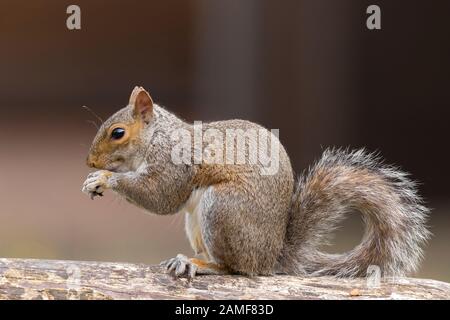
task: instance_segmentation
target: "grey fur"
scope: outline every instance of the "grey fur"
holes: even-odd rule
[[[339,149],[329,149],[324,152],[321,160],[306,173],[300,177],[293,199],[285,247],[280,260],[285,272],[299,274],[348,276],[364,276],[369,265],[376,265],[380,267],[384,275],[401,276],[416,270],[423,255],[422,246],[430,235],[425,225],[425,221],[429,211],[422,203],[421,198],[417,195],[416,184],[408,178],[407,174],[394,167],[383,164],[380,158],[363,150],[350,151]],[[318,247],[326,242],[328,237],[337,224],[352,208],[361,211],[365,224],[365,232],[362,242],[351,251],[343,254],[329,254],[318,251]]]
[[[301,176],[295,189],[292,168],[287,152],[280,146],[278,174],[263,177],[258,170],[261,164],[229,165],[175,165],[169,157],[174,144],[169,137],[173,131],[182,128],[193,131],[192,126],[155,104],[151,121],[143,127],[137,139],[109,153],[101,153],[98,146],[105,137],[106,131],[113,123],[134,121],[132,105],[119,111],[104,123],[97,134],[90,151],[91,156],[101,157],[105,165],[99,169],[112,170],[106,175],[101,173],[97,187],[90,179],[88,193],[97,188],[105,189],[110,188],[135,204],[155,214],[173,214],[183,209],[195,189],[206,188],[195,210],[207,259],[222,266],[231,272],[252,275],[260,274],[265,275],[281,272],[292,274],[307,274],[349,276],[363,276],[368,265],[376,264],[382,267],[385,274],[398,275],[415,270],[422,255],[421,247],[428,236],[425,224],[427,210],[417,195],[414,183],[409,180],[405,174],[392,167],[382,165],[377,158],[360,150],[352,152],[341,150],[327,150],[320,161],[306,174]],[[362,243],[350,252],[343,255],[332,255],[321,252],[317,249],[348,211],[353,208],[360,210],[366,223],[366,233]],[[261,129],[260,125],[240,120],[214,122],[204,125],[204,129],[213,128],[223,132],[228,128]],[[112,166],[118,156],[125,158],[121,166]],[[182,273],[186,268],[180,264],[176,273]],[[103,183],[107,175],[109,182]]]

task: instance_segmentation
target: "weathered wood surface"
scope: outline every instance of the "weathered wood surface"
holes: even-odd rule
[[[308,278],[289,276],[255,277],[251,278],[240,276],[198,276],[191,283],[184,279],[173,279],[158,266],[151,266],[139,264],[92,262],[37,260],[29,259],[0,259],[0,299],[450,299],[450,284],[433,280],[406,278],[394,280],[383,280],[378,287],[368,286],[366,279],[336,279],[328,277]]]

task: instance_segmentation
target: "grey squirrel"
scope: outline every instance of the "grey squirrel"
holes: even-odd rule
[[[203,255],[204,260],[179,255],[162,263],[173,276],[191,278],[198,274],[228,274],[261,275],[284,274],[303,275],[364,276],[369,265],[376,265],[381,268],[383,275],[398,276],[415,271],[422,257],[422,247],[430,235],[425,224],[428,212],[417,193],[415,185],[406,174],[391,166],[384,165],[379,158],[362,150],[327,149],[315,165],[295,180],[290,160],[281,143],[279,149],[279,167],[274,175],[262,175],[259,171],[261,164],[213,164],[204,162],[188,164],[172,162],[171,153],[176,143],[171,137],[176,130],[194,131],[193,126],[154,103],[148,92],[141,87],[134,87],[128,104],[103,123],[93,141],[87,160],[88,166],[99,170],[88,175],[82,190],[93,198],[109,188],[134,204],[156,214],[163,215],[185,212],[187,236],[195,253]],[[361,243],[349,252],[341,254],[329,254],[318,250],[339,222],[353,208],[361,212],[365,225],[365,232]],[[249,121],[232,120],[206,123],[202,130],[212,128],[221,133],[229,129],[252,129],[268,131]]]

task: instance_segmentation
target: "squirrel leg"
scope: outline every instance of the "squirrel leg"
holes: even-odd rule
[[[203,260],[195,258],[189,258],[179,253],[176,257],[162,262],[160,265],[164,266],[169,274],[176,278],[181,277],[188,277],[186,278],[191,279],[198,275],[213,275],[228,274],[229,272],[223,267],[217,264],[211,262],[207,262]]]
[[[228,274],[229,272],[226,268],[218,264],[212,262],[208,262],[200,259],[195,258],[191,258],[190,261],[197,266],[197,272],[195,272],[199,275],[219,275]]]
[[[200,211],[199,223],[203,242],[207,253],[213,260],[221,263],[234,273],[250,276],[257,275],[269,275],[273,274],[279,253],[282,247],[286,227],[285,224],[289,199],[281,201],[271,188],[266,188],[259,190],[257,195],[245,192],[231,183],[223,183],[209,188],[205,196],[207,200],[202,202],[203,207]],[[270,199],[264,202],[260,199]]]

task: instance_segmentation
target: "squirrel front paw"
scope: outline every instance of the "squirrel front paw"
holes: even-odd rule
[[[103,192],[107,189],[111,189],[110,183],[110,179],[113,173],[107,170],[101,170],[90,173],[87,178],[83,184],[82,192],[88,194],[93,200],[95,196],[103,196]]]

